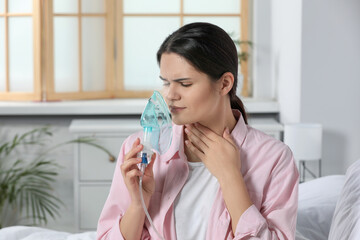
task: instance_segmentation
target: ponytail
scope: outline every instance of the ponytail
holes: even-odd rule
[[[240,111],[246,125],[247,124],[248,124],[247,116],[244,105],[240,98],[234,94],[233,96],[229,95],[231,96],[230,103],[231,101],[231,107],[232,109],[236,109]]]

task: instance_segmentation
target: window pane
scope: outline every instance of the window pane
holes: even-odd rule
[[[152,1],[146,0],[124,0],[123,8],[124,13],[179,13],[180,11],[180,0],[150,0]]]
[[[241,27],[240,22],[240,18],[238,17],[184,17],[184,24],[187,24],[193,22],[208,22],[216,25],[222,28],[234,39],[239,39],[240,35],[240,29]]]
[[[4,92],[5,90],[5,33],[4,18],[2,17],[0,17],[0,92]]]
[[[79,65],[78,52],[78,35],[79,37],[78,28],[78,21],[77,17],[55,17],[54,20],[54,70],[55,92],[65,92],[78,91]]]
[[[53,9],[54,13],[78,13],[78,1],[76,0],[53,0]]]
[[[176,17],[126,17],[124,20],[124,86],[126,90],[151,90],[160,88],[162,84],[159,78],[159,68],[156,59],[156,53],[161,44],[168,35],[177,29],[180,25],[180,19]]]
[[[82,0],[81,4],[82,12],[85,13],[105,13],[105,0]]]
[[[8,11],[11,13],[32,13],[33,9],[33,1],[31,0],[8,0]]]
[[[184,0],[184,13],[236,13],[240,13],[240,0],[221,0],[223,1],[215,0]]]
[[[0,13],[4,13],[5,5],[5,0],[0,0]]]
[[[86,91],[96,91],[105,90],[105,24],[105,19],[101,17],[82,17],[82,58],[83,90]]]
[[[33,92],[33,34],[32,17],[9,17],[9,65],[10,91],[15,92]]]

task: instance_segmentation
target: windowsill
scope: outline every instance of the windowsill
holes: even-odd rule
[[[109,100],[97,100],[75,101],[44,102],[10,102],[0,101],[0,116],[19,115],[134,115],[141,114],[147,102],[147,99],[113,99]],[[267,100],[258,100],[248,98],[250,99],[243,99],[244,104],[248,113],[279,113],[279,107],[277,101]]]

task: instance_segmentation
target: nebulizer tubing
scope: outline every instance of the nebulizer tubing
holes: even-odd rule
[[[140,164],[141,175],[139,178],[139,189],[142,206],[144,210],[146,216],[152,227],[160,239],[164,240],[164,239],[158,231],[154,225],[150,215],[148,211],[144,200],[142,188],[142,182],[144,173],[147,166],[152,155],[152,151],[149,149],[152,129],[152,127],[144,127],[143,145],[144,145],[143,151],[141,153],[141,158],[142,162]]]
[[[146,166],[148,165],[146,164],[141,163],[141,170],[142,174],[139,179],[139,189],[140,195],[142,206],[144,210],[146,216],[152,227],[157,235],[160,239],[165,240],[160,233],[159,233],[154,225],[150,215],[145,204],[142,189],[142,181]]]
[[[142,174],[139,178],[139,190],[142,206],[144,210],[146,216],[148,220],[158,237],[160,239],[164,240],[164,237],[159,233],[154,225],[150,215],[145,204],[142,188],[143,178],[144,173],[153,153],[152,149],[156,149],[160,153],[167,151],[170,145],[172,138],[172,130],[171,132],[172,125],[171,116],[166,104],[160,93],[154,90],[154,93],[149,100],[142,114],[140,122],[143,129],[143,137],[142,139],[143,149],[140,154],[142,162],[140,164],[139,168]],[[165,139],[168,144],[165,148],[160,148],[159,142],[161,137]]]

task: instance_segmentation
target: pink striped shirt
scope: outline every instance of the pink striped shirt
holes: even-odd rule
[[[216,196],[211,211],[206,234],[206,240],[237,239],[294,239],[298,199],[298,172],[290,149],[283,143],[245,124],[239,111],[234,111],[234,116],[239,119],[231,134],[235,140],[240,150],[241,170],[251,199],[253,203],[242,215],[238,221],[235,233],[232,232],[230,214],[227,209],[220,188]],[[154,164],[155,192],[152,196],[148,210],[158,231],[167,239],[176,240],[174,212],[174,201],[185,183],[189,172],[184,152],[183,139],[183,126],[173,125],[173,140],[169,150],[164,155],[159,155]],[[129,205],[131,200],[121,174],[120,167],[126,154],[131,148],[133,143],[137,137],[141,137],[142,131],[128,137],[123,143],[117,163],[110,192],[103,209],[98,223],[97,234],[97,239],[124,239],[119,228],[119,223]],[[146,219],[141,239],[157,239],[156,235]]]

